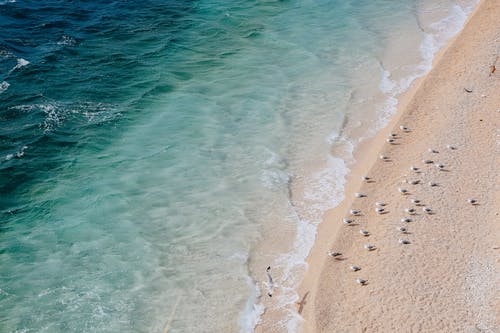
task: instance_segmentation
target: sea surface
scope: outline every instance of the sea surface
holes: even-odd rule
[[[260,297],[266,297],[265,268],[270,264],[275,280],[273,306],[284,310],[283,319],[275,324],[277,330],[295,332],[301,320],[293,306],[300,279],[323,212],[339,203],[357,144],[384,126],[395,111],[399,95],[407,90],[413,80],[429,71],[434,54],[463,26],[476,1],[431,0],[218,0],[68,1],[0,0],[0,332],[253,332],[265,307]]]

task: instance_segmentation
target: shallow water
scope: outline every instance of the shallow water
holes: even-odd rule
[[[352,150],[361,137],[370,135],[385,122],[395,106],[394,98],[407,88],[407,82],[430,68],[426,51],[431,53],[463,17],[453,1],[231,1],[189,1],[97,2],[21,1],[0,1],[0,307],[2,332],[158,332],[218,332],[251,331],[260,312],[258,274],[251,275],[263,261],[279,268],[287,278],[278,307],[292,302],[304,259],[310,247],[322,212],[340,201]],[[267,232],[292,236],[268,252],[256,251],[268,238]],[[292,316],[279,324],[294,330],[296,317]],[[425,46],[424,40],[433,37],[436,45]],[[405,39],[404,50],[397,38]]]

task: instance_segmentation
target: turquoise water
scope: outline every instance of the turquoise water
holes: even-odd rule
[[[385,92],[380,90],[381,79],[389,79],[387,69],[403,80],[425,70],[421,42],[439,29],[429,24],[423,33],[418,25],[419,13],[442,11],[438,19],[449,17],[453,2],[386,1],[184,1],[100,2],[20,1],[0,1],[0,332],[220,332],[251,331],[260,312],[260,269],[272,264],[285,272],[277,307],[291,304],[299,275],[290,275],[308,252],[321,211],[339,202],[350,153],[359,136],[344,133],[370,133],[375,119],[388,116],[385,97],[393,97],[405,86],[394,77]],[[406,62],[384,61],[402,50],[389,47],[397,30],[410,31],[416,40]],[[288,241],[294,250],[278,257],[274,251],[255,250],[272,235],[297,233],[298,242]],[[333,149],[342,139],[350,142],[348,150]]]

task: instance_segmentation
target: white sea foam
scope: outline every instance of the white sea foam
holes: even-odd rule
[[[401,90],[406,90],[415,79],[426,74],[431,69],[433,60],[437,52],[454,36],[461,30],[467,19],[468,15],[472,11],[473,6],[463,8],[458,5],[454,5],[451,9],[449,15],[441,20],[430,25],[430,30],[425,36],[420,46],[420,51],[422,58],[422,62],[417,66],[418,70],[414,77],[408,78],[400,82]]]
[[[302,319],[301,316],[296,313],[295,304],[299,297],[296,290],[301,281],[303,274],[307,268],[306,259],[314,243],[316,236],[317,227],[321,221],[325,211],[338,205],[344,199],[344,194],[345,178],[350,171],[347,165],[348,155],[344,158],[340,157],[329,156],[326,162],[325,168],[314,173],[307,178],[305,183],[304,198],[304,205],[307,209],[304,217],[296,216],[296,234],[292,252],[281,255],[276,261],[278,265],[283,267],[283,276],[281,280],[282,293],[279,299],[280,304],[287,309],[287,318],[285,318],[286,326],[289,332],[295,332],[298,328]]]
[[[250,291],[250,295],[245,305],[245,308],[240,315],[239,323],[240,329],[240,333],[251,333],[259,322],[261,317],[264,312],[265,308],[262,304],[258,304],[257,301],[261,294],[260,289],[252,279],[248,275],[246,278]]]
[[[343,198],[343,194],[345,178],[349,171],[347,165],[347,161],[351,156],[346,155],[341,157],[329,156],[326,164],[326,168],[315,173],[311,177],[307,182],[307,187],[304,196],[304,200],[306,204],[311,210],[310,214],[316,219],[321,217],[325,210],[332,208],[338,205]],[[348,145],[346,149],[352,146],[350,142],[342,138]],[[349,153],[349,149],[345,152]]]
[[[69,36],[63,35],[59,41],[57,43],[58,45],[67,46],[74,46],[76,43],[75,39]]]
[[[13,54],[11,52],[4,49],[0,49],[0,57],[4,59],[7,59],[13,57]]]
[[[288,183],[290,179],[289,175],[285,172],[280,170],[263,170],[262,173],[261,179],[265,187],[269,189],[278,189],[282,187]]]
[[[382,92],[386,94],[390,94],[393,93],[397,86],[396,82],[391,79],[391,73],[383,67],[382,63],[381,65],[381,78],[379,86],[379,88]]]
[[[64,116],[59,110],[58,106],[54,104],[43,104],[39,105],[39,107],[45,114],[46,116],[43,125],[44,131],[47,132],[51,131],[57,127],[60,126],[64,118]]]
[[[346,146],[346,154],[345,158],[329,156],[325,163],[324,168],[308,176],[305,180],[304,206],[307,207],[307,212],[304,212],[304,216],[300,216],[299,212],[300,208],[294,207],[290,202],[288,211],[293,215],[287,218],[295,222],[296,235],[290,252],[283,253],[274,261],[273,266],[279,268],[283,274],[276,279],[280,291],[276,298],[277,302],[276,307],[285,310],[285,315],[278,324],[282,327],[286,327],[288,332],[297,332],[303,319],[296,311],[296,303],[299,299],[297,289],[307,268],[306,259],[314,243],[316,236],[317,227],[321,221],[325,211],[338,205],[344,198],[345,177],[350,171],[346,163],[352,156],[352,145],[349,141],[337,136],[337,141]],[[263,309],[262,304],[258,304],[259,310]],[[254,325],[259,322],[253,320]]]
[[[0,94],[7,90],[9,88],[10,84],[8,82],[4,81],[0,83]]]
[[[382,111],[379,115],[375,128],[376,131],[387,125],[392,115],[397,111],[398,102],[398,96],[407,91],[415,80],[425,75],[431,70],[433,61],[436,54],[446,43],[460,31],[464,25],[468,16],[472,11],[476,3],[475,1],[472,5],[465,7],[457,5],[452,6],[449,15],[434,23],[430,24],[428,32],[424,32],[422,40],[419,46],[421,61],[414,66],[414,70],[408,75],[398,79],[393,79],[391,72],[384,68],[382,63],[380,67],[381,77],[379,85],[379,90],[387,96],[380,108]]]
[[[116,109],[114,105],[102,103],[94,103],[80,102],[72,104],[65,104],[58,102],[53,102],[51,103],[26,104],[9,107],[12,109],[24,112],[30,112],[34,110],[42,111],[45,115],[44,121],[40,125],[45,132],[50,132],[62,125],[65,119],[70,118],[80,123],[87,124],[98,124],[110,121],[121,115]]]
[[[15,153],[10,153],[6,155],[5,154],[4,160],[7,161],[11,160],[15,157],[18,158],[18,159],[23,157],[25,153],[25,150],[29,147],[27,146],[23,146],[19,151],[14,154]]]
[[[261,175],[261,180],[264,186],[269,189],[281,189],[289,183],[290,179],[290,175],[285,171],[286,165],[285,161],[276,153],[266,148],[266,152],[269,156],[267,160],[264,163],[263,169]]]
[[[22,58],[18,58],[17,60],[17,64],[10,70],[8,74],[10,75],[12,72],[16,70],[26,66],[30,64],[30,62]]]
[[[24,156],[25,152],[25,151],[28,147],[29,146],[24,146],[16,153],[16,157],[18,158],[22,158]]]
[[[281,293],[278,298],[279,306],[286,310],[285,318],[282,319],[282,326],[287,327],[288,332],[295,332],[299,326],[302,318],[296,311],[295,305],[299,298],[296,290],[301,281],[303,275],[307,267],[306,261],[307,256],[315,241],[317,224],[313,221],[297,219],[296,224],[297,234],[294,242],[293,249],[290,253],[281,255],[276,261],[278,265],[284,267],[283,271],[283,275],[280,279],[281,283]]]
[[[13,68],[16,69],[26,66],[30,64],[30,62],[22,58],[18,58],[20,59],[17,59],[17,65]]]
[[[37,109],[42,111],[45,115],[45,118],[41,126],[45,132],[49,132],[60,125],[65,116],[61,110],[61,108],[58,104],[54,103],[48,103],[44,104],[38,104],[18,105],[10,108],[24,112],[30,112]]]
[[[80,115],[84,116],[87,123],[90,124],[96,124],[105,122],[110,121],[121,115],[121,113],[117,112],[116,108],[114,105],[102,103],[88,103],[84,102],[82,103],[78,103],[72,106],[70,112],[73,114]]]

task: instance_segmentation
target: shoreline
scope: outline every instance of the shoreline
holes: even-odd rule
[[[466,16],[457,28],[452,26],[451,30],[425,31],[419,25],[419,29],[424,33],[423,38],[414,50],[422,56],[419,62],[406,65],[415,67],[414,71],[402,76],[397,74],[393,79],[390,71],[386,73],[383,58],[379,59],[381,74],[379,85],[388,84],[383,80],[390,80],[389,84],[393,84],[396,91],[387,91],[380,86],[380,91],[384,98],[376,100],[377,108],[377,113],[381,114],[383,121],[376,117],[371,120],[371,124],[377,123],[366,128],[366,132],[360,132],[361,127],[357,128],[351,120],[346,121],[338,133],[338,139],[330,147],[331,151],[339,149],[341,155],[345,143],[353,145],[354,151],[348,156],[342,157],[348,171],[341,182],[342,190],[333,197],[343,196],[335,203],[334,207],[323,211],[322,216],[313,227],[316,231],[316,239],[305,260],[304,265],[309,267],[306,274],[302,274],[301,284],[294,288],[299,299],[286,304],[283,308],[276,307],[273,301],[265,300],[254,304],[253,315],[257,311],[261,312],[254,328],[254,332],[276,331],[277,327],[290,323],[290,319],[295,323],[287,328],[295,332],[297,323],[299,332],[304,318],[306,318],[310,307],[304,304],[311,304],[310,286],[315,284],[315,278],[321,270],[322,264],[311,264],[314,252],[319,253],[318,258],[322,258],[328,247],[329,241],[321,240],[329,235],[336,235],[342,227],[334,223],[328,223],[324,221],[340,220],[343,214],[352,203],[351,196],[361,184],[360,178],[372,164],[384,143],[384,136],[395,123],[410,98],[450,44],[463,29],[464,23],[468,21],[478,6],[478,3],[460,8]],[[429,21],[429,28],[449,21],[456,14],[450,14],[435,21]],[[295,312],[299,307],[295,302],[304,303],[302,317]],[[438,47],[431,50],[427,49],[429,40],[426,38],[431,38],[434,42],[433,47]],[[304,192],[304,188],[299,187],[293,190],[294,193]],[[259,281],[260,275],[254,272],[253,276]],[[391,99],[397,101],[396,106],[392,105]],[[429,51],[433,53],[429,61]],[[396,92],[403,87],[402,92]],[[287,320],[283,320],[286,314]],[[334,158],[339,157],[334,154]]]
[[[436,81],[440,71],[453,49],[458,48],[457,43],[465,34],[470,35],[469,31],[479,24],[477,16],[482,15],[487,11],[491,10],[492,2],[481,1],[467,19],[466,23],[460,32],[449,41],[434,57],[431,72],[413,82],[409,90],[398,98],[399,102],[397,113],[392,116],[388,125],[377,133],[375,137],[361,143],[356,150],[355,155],[356,162],[349,174],[345,189],[345,199],[335,208],[327,212],[323,221],[318,228],[317,238],[308,258],[308,268],[298,292],[303,301],[306,294],[303,315],[305,321],[301,331],[308,332],[318,331],[318,324],[316,320],[319,311],[327,311],[328,306],[325,302],[324,297],[315,297],[319,292],[323,294],[328,290],[332,295],[336,295],[335,291],[331,291],[325,279],[325,275],[338,273],[338,267],[334,267],[330,259],[325,257],[325,253],[333,245],[348,248],[353,244],[340,239],[347,229],[339,221],[344,217],[348,209],[361,199],[354,199],[353,193],[361,188],[363,193],[368,191],[370,198],[370,190],[368,184],[362,184],[360,176],[366,174],[371,169],[370,176],[383,162],[377,161],[377,156],[381,151],[388,152],[402,147],[392,148],[385,143],[385,138],[404,118],[411,118],[418,123],[416,111],[420,106],[416,99],[423,96],[422,90],[429,90],[432,80]],[[384,179],[394,179],[393,171],[377,170]],[[412,124],[416,131],[423,127]],[[326,328],[330,323],[322,323],[321,327]],[[355,241],[360,242],[359,238],[351,236]],[[484,61],[492,61],[495,59],[480,59]],[[490,31],[495,29],[494,21]],[[381,184],[377,186],[385,186],[390,184]],[[393,198],[394,202],[401,198]],[[419,159],[412,158],[418,163]],[[371,222],[365,221],[363,223],[369,224]],[[355,290],[355,286],[348,285]],[[323,309],[318,311],[318,307]],[[344,285],[335,285],[339,287]],[[398,128],[397,132],[401,132]]]

